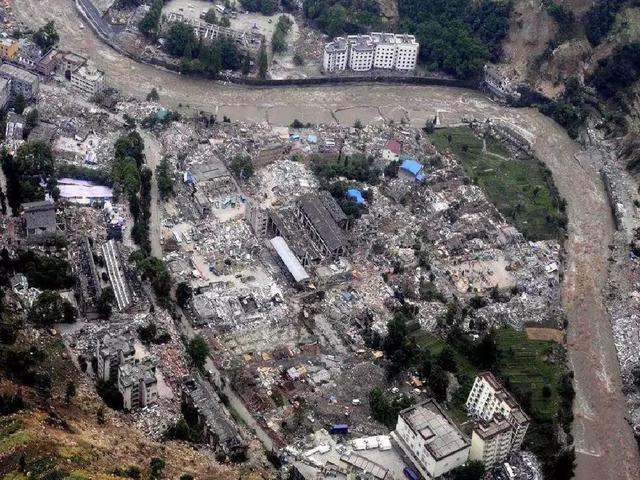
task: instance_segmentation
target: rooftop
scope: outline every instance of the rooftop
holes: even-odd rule
[[[425,442],[425,446],[436,460],[438,460],[451,455],[471,445],[462,432],[458,428],[446,415],[439,405],[432,398],[421,403],[402,411],[400,415],[412,430],[422,436]]]
[[[157,382],[155,365],[153,363],[150,358],[143,361],[138,363],[127,363],[119,365],[118,382],[125,387],[129,387],[139,382],[144,382],[146,386]]]
[[[5,63],[0,66],[0,75],[2,74],[18,79],[22,81],[33,83],[38,81],[38,77],[35,75],[25,70],[21,69],[9,64]]]
[[[335,250],[346,245],[347,241],[343,232],[334,219],[338,216],[337,212],[328,210],[325,203],[329,204],[328,200],[319,194],[310,193],[299,197],[298,201],[301,208],[319,234],[329,250]]]
[[[53,202],[47,201],[40,201],[21,204],[22,205],[28,231],[32,229],[41,230],[51,230],[56,228],[55,206]]]
[[[270,240],[272,245],[296,282],[301,282],[309,279],[309,275],[291,250],[284,239],[283,237],[277,236]]]
[[[129,332],[125,332],[119,335],[106,334],[100,341],[99,345],[101,354],[105,357],[118,352],[123,352],[127,356],[135,354],[135,346],[134,348],[135,341],[133,335]]]
[[[411,173],[416,176],[421,173],[424,167],[421,163],[420,163],[415,160],[411,159],[405,159],[402,164],[400,168]]]

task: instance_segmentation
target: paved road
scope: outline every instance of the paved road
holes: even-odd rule
[[[274,89],[261,89],[222,85],[188,78],[131,61],[104,45],[87,27],[80,29],[81,21],[75,13],[72,0],[14,0],[19,18],[27,25],[38,26],[54,16],[59,28],[62,46],[91,58],[107,73],[107,81],[124,92],[141,98],[155,86],[159,89],[162,102],[173,107],[181,105],[249,122],[267,121],[276,125],[287,125],[296,118],[314,123],[333,122],[352,124],[357,119],[367,123],[405,119],[412,124],[421,125],[437,113],[443,125],[469,119],[501,118],[530,132],[535,139],[534,152],[551,170],[560,193],[566,198],[569,218],[567,250],[567,267],[564,278],[563,299],[569,322],[568,337],[569,360],[575,373],[576,393],[574,435],[577,447],[577,479],[600,480],[637,480],[640,469],[637,446],[625,417],[626,409],[609,319],[603,305],[603,288],[607,279],[608,246],[611,242],[614,228],[602,184],[598,174],[587,158],[579,162],[575,156],[581,150],[559,126],[533,109],[512,109],[499,106],[476,92],[436,87],[361,85]]]
[[[161,232],[161,219],[159,201],[160,203],[156,174],[156,168],[161,160],[161,145],[154,135],[145,131],[141,130],[139,132],[144,141],[145,147],[144,153],[146,165],[150,168],[153,173],[151,181],[151,193],[150,220],[149,231],[151,246],[151,252],[153,256],[162,259]]]

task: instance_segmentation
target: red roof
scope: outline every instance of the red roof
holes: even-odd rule
[[[401,144],[396,140],[390,140],[387,142],[386,149],[387,149],[395,154],[399,155],[401,152]]]

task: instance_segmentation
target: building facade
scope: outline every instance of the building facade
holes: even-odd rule
[[[10,82],[4,78],[0,78],[0,111],[6,107],[10,97],[11,89]]]
[[[394,435],[400,446],[422,473],[429,478],[436,478],[463,464],[469,459],[470,443],[466,437],[433,399],[429,399],[404,410],[400,412]]]
[[[374,32],[369,35],[351,35],[347,37],[338,37],[326,45],[323,54],[323,69],[327,72],[335,72],[349,70],[360,72],[376,69],[385,70],[411,71],[416,68],[419,46],[413,35]]]
[[[492,465],[503,460],[509,453],[520,449],[530,422],[528,417],[512,396],[491,372],[485,372],[478,375],[475,380],[465,405],[469,414],[477,419],[472,438],[472,445],[471,452],[473,460],[481,460],[487,465]]]
[[[18,53],[19,49],[19,45],[17,41],[10,39],[0,39],[0,57],[5,60],[14,60]]]
[[[343,37],[338,37],[325,46],[323,58],[323,68],[325,72],[341,71],[345,70],[347,66],[348,49],[346,41]]]
[[[102,339],[98,341],[96,348],[97,368],[97,379],[104,381],[108,381],[117,378],[119,365],[132,361],[135,353],[134,342],[134,337],[129,333],[115,336],[107,334]]]
[[[9,64],[3,64],[0,68],[0,77],[7,79],[11,82],[11,95],[15,96],[21,93],[25,99],[29,100],[38,95],[39,87],[39,80],[38,76]]]
[[[46,243],[61,235],[57,225],[54,202],[46,200],[42,201],[31,202],[22,204],[23,214],[23,218],[28,242],[33,243]]]
[[[89,95],[94,95],[103,91],[105,87],[104,73],[96,68],[94,65],[86,64],[71,73],[71,85],[76,90]]]
[[[125,410],[132,410],[144,407],[157,401],[158,395],[156,372],[156,368],[150,359],[144,360],[146,361],[121,364],[118,368],[118,389],[122,396],[123,400],[123,406]]]

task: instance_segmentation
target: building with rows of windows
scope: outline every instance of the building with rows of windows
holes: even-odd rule
[[[374,32],[368,35],[352,35],[345,37],[338,37],[325,46],[323,57],[323,69],[327,72],[343,71],[347,69],[358,72],[368,71],[373,69],[386,70],[411,71],[415,69],[419,50],[419,45],[413,35]]]

